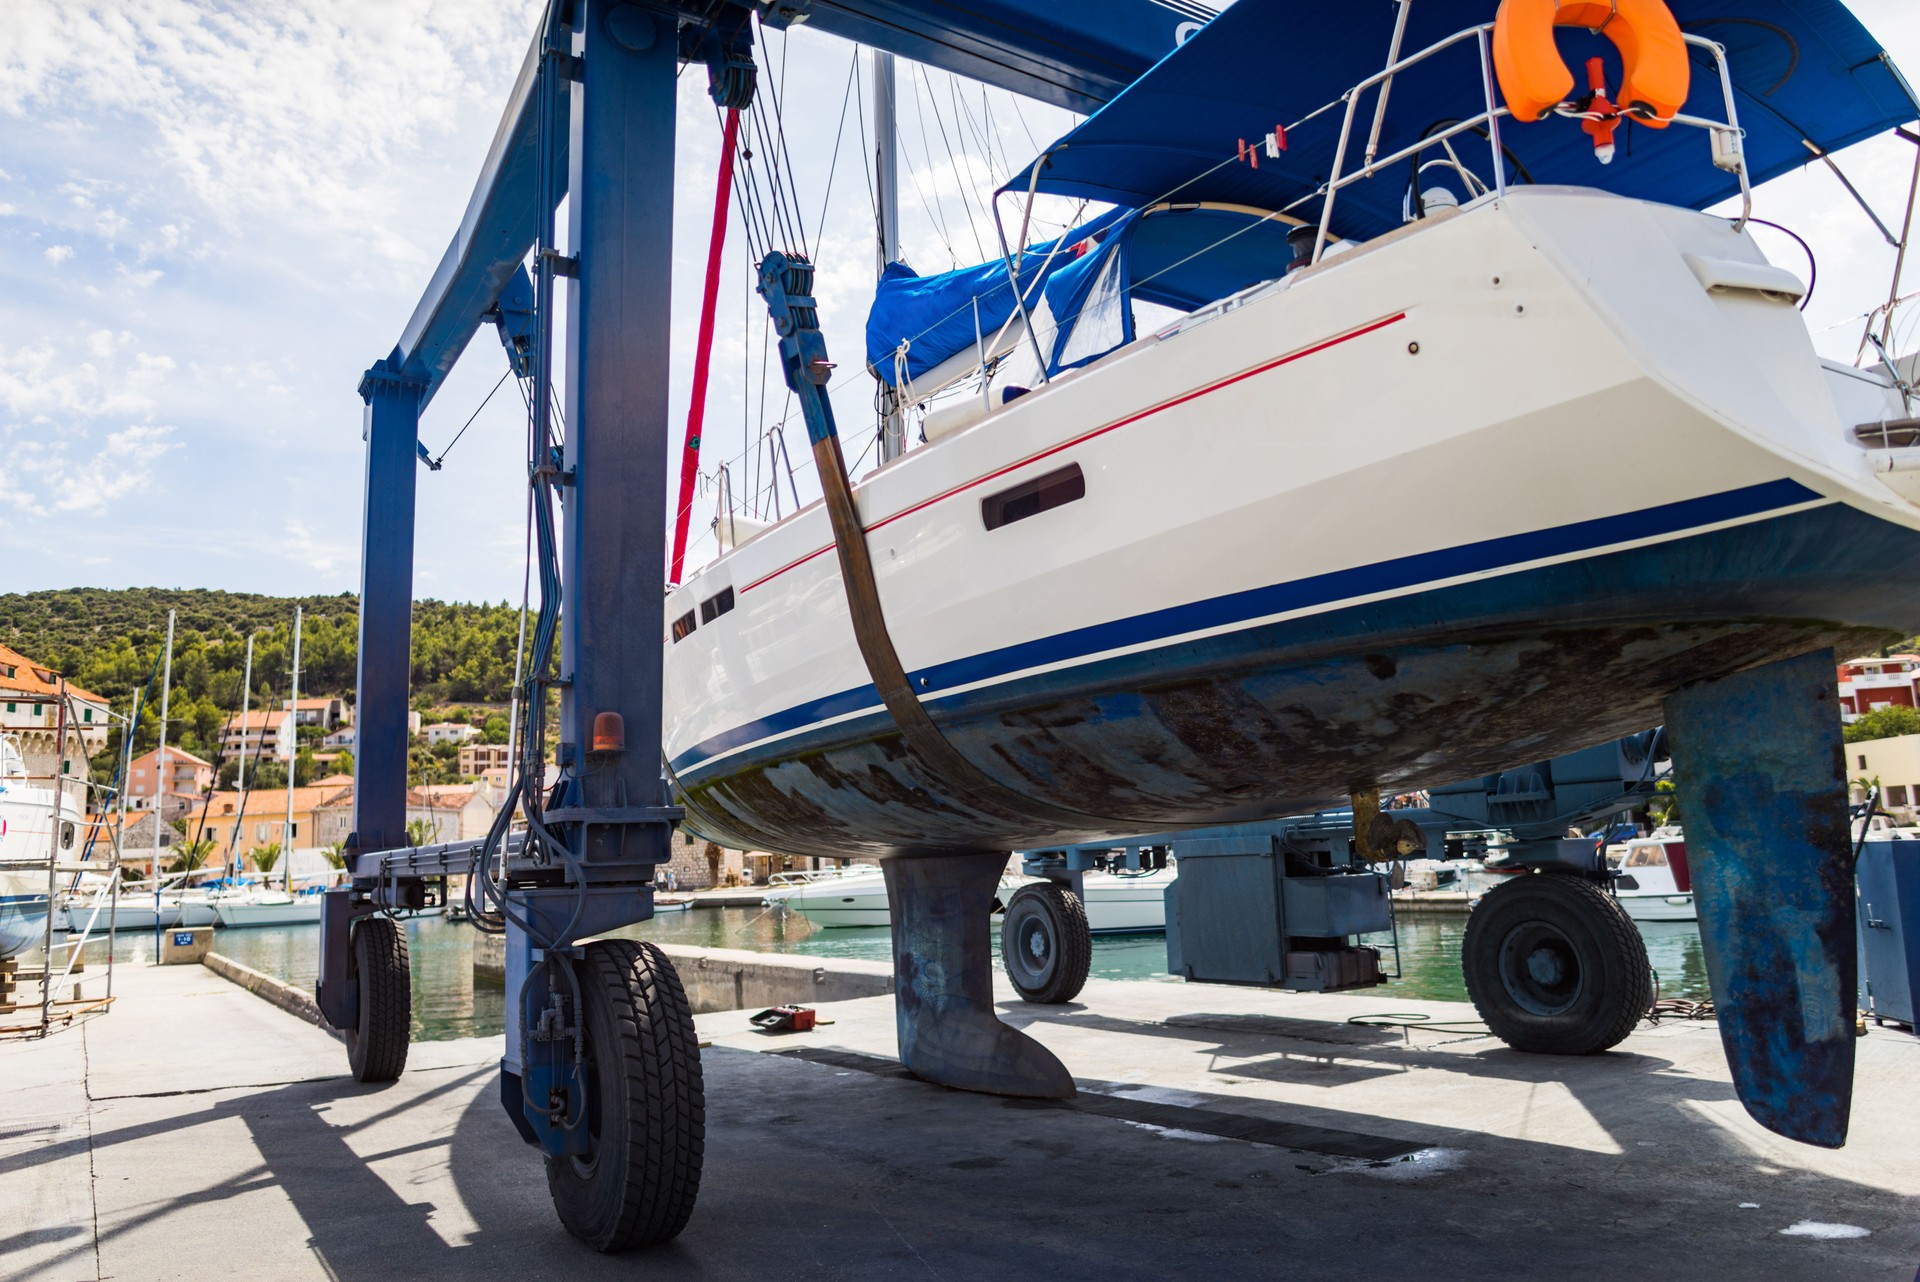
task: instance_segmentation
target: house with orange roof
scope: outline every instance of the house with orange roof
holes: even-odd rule
[[[168,818],[174,818],[172,798],[186,798],[189,807],[215,783],[215,768],[210,762],[171,744],[165,749],[167,778],[163,782],[160,762],[161,750],[157,747],[132,761],[128,770],[126,788],[129,804],[134,809],[154,808],[156,798],[164,793],[170,800]]]
[[[222,729],[222,755],[227,758],[236,758],[244,752],[248,761],[270,757],[285,762],[293,760],[296,749],[296,722],[285,709],[256,709],[248,712],[244,718],[237,716],[231,717]]]
[[[31,774],[51,777],[57,769],[61,774],[83,778],[87,774],[86,761],[106,743],[109,704],[105,698],[63,682],[58,672],[10,648],[0,644],[0,732],[15,738]],[[62,691],[66,697],[67,739],[63,746],[60,741]]]
[[[230,843],[244,861],[254,850],[270,845],[303,849],[330,844],[321,838],[316,812],[336,802],[344,792],[350,800],[351,786],[336,785],[297,787],[292,790],[293,829],[287,834],[288,794],[286,788],[251,790],[244,797],[236,791],[214,791],[204,805],[204,829],[200,810],[186,817],[185,824],[190,838],[203,832],[214,840],[217,862],[225,860]]]
[[[344,701],[337,697],[313,697],[299,699],[293,709],[297,723],[302,726],[319,726],[331,731],[351,722],[351,713]],[[290,701],[282,700],[281,707],[286,710]]]
[[[1902,653],[1887,656],[1856,659],[1838,665],[1840,703],[1843,722],[1850,724],[1869,712],[1892,706],[1912,708],[1920,705],[1920,655]]]

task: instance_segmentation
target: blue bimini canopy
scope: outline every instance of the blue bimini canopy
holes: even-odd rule
[[[979,301],[978,326],[989,339],[1017,310],[1006,262],[998,261],[931,276],[919,276],[903,263],[889,263],[882,276],[866,323],[867,366],[890,386],[896,385],[899,349],[905,342],[904,365],[909,381],[976,345],[975,300]],[[1125,210],[1112,210],[1057,238],[1027,248],[1018,269],[1023,293],[1030,307],[1038,295],[1038,284],[1075,261],[1077,253],[1127,214]]]
[[[1386,66],[1396,9],[1389,4],[1301,4],[1288,0],[1240,0],[1041,156],[1038,190],[1141,208],[1160,201],[1214,201],[1280,209],[1312,196],[1334,167],[1344,106],[1304,119]],[[1757,183],[1803,165],[1813,156],[1806,143],[1833,151],[1920,117],[1914,94],[1873,37],[1838,0],[1671,0],[1682,29],[1726,47],[1750,172]],[[1685,207],[1704,208],[1739,193],[1737,177],[1712,165],[1707,134],[1684,126],[1623,125],[1614,162],[1602,167],[1578,121],[1550,116],[1533,124],[1501,121],[1508,181],[1581,185]],[[1479,50],[1471,38],[1401,72],[1394,79],[1376,153],[1383,158],[1486,108]],[[1403,161],[1389,173],[1343,188],[1335,206],[1334,233],[1363,240],[1401,225],[1411,163]],[[1496,0],[1413,0],[1402,58],[1495,15]],[[1693,48],[1694,72],[1685,114],[1717,121],[1726,119],[1720,79],[1710,51]],[[1619,57],[1609,41],[1568,27],[1557,34],[1562,51],[1583,84],[1586,58],[1603,56],[1612,87],[1619,87]],[[1371,90],[1362,96],[1342,172],[1361,166],[1377,100]],[[1260,154],[1258,168],[1237,159],[1240,145],[1302,120],[1277,159]],[[1468,134],[1453,140],[1454,152],[1489,185],[1493,177],[1490,144]],[[1024,193],[1032,167],[1006,185]],[[1307,201],[1301,211],[1318,218],[1318,201]]]
[[[1132,213],[1113,227],[1096,248],[1054,273],[1044,286],[1045,314],[1056,328],[1040,337],[1050,374],[1088,363],[1135,339],[1135,302],[1144,302],[1187,312],[1283,274],[1294,254],[1286,239],[1291,225],[1248,209],[1212,207],[1171,207]]]

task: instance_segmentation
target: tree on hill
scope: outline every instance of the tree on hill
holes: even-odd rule
[[[1920,733],[1920,709],[1896,705],[1875,709],[1864,714],[1844,729],[1844,740],[1849,743],[1876,740]]]

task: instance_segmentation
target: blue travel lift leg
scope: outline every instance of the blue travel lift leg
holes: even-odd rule
[[[613,0],[573,0],[535,46],[468,221],[498,227],[500,237],[458,236],[405,341],[365,376],[368,446],[354,833],[349,844],[350,884],[326,896],[318,1000],[327,1021],[345,1033],[356,1078],[391,1081],[404,1069],[411,1009],[405,935],[393,914],[425,907],[431,882],[491,868],[503,885],[508,1003],[501,1100],[523,1137],[543,1151],[551,1193],[563,1225],[601,1251],[659,1242],[679,1233],[692,1211],[701,1175],[705,1100],[692,1018],[673,967],[651,944],[590,938],[651,917],[653,870],[669,856],[675,810],[661,776],[661,661],[676,71],[681,58],[706,60],[720,105],[745,106],[753,91],[748,9],[704,4],[684,30],[671,12]],[[530,832],[409,850],[405,845],[406,725],[418,414],[476,326],[494,320],[517,374],[534,373],[536,405],[547,395],[554,276],[569,277],[564,449],[534,459],[536,478],[556,488],[563,508],[559,677],[532,680],[561,689],[556,786],[527,789]],[[553,245],[550,211],[570,192],[569,256]],[[540,194],[532,211],[501,196],[532,168]],[[540,250],[532,289],[519,265],[529,239]]]

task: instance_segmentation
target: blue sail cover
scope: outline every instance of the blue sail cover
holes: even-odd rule
[[[1385,67],[1395,10],[1390,4],[1301,4],[1291,0],[1240,0],[1047,151],[1038,190],[1140,208],[1160,200],[1231,202],[1278,210],[1312,193],[1332,170],[1343,111],[1337,107],[1294,130],[1280,159],[1216,166],[1247,142],[1303,117]],[[1671,0],[1683,29],[1727,46],[1750,170],[1758,183],[1809,162],[1805,139],[1833,151],[1920,117],[1913,93],[1876,41],[1839,0]],[[1711,165],[1706,134],[1694,128],[1623,126],[1616,161],[1603,168],[1577,122],[1551,117],[1533,124],[1502,120],[1503,142],[1514,157],[1508,180],[1581,185],[1692,208],[1704,208],[1739,193],[1737,178]],[[1383,157],[1411,144],[1431,129],[1485,110],[1478,50],[1471,39],[1399,74],[1393,85],[1378,153]],[[1400,226],[1408,167],[1404,161],[1389,174],[1343,188],[1337,199],[1334,232],[1362,239]],[[1412,4],[1403,57],[1495,15],[1496,0]],[[1707,51],[1694,50],[1695,71],[1686,114],[1716,120],[1726,118],[1719,78]],[[1583,85],[1585,59],[1602,54],[1617,90],[1620,64],[1612,43],[1580,29],[1561,29],[1559,45]],[[1371,91],[1359,105],[1344,173],[1360,165],[1375,108]],[[1470,134],[1454,140],[1456,153],[1485,180],[1492,179],[1489,145]],[[1006,185],[1026,191],[1031,167]]]
[[[1185,313],[1283,274],[1294,253],[1285,241],[1291,225],[1242,211],[1205,208],[1175,208],[1144,213],[1132,212],[1112,227],[1096,247],[1053,273],[1042,289],[1056,328],[1048,347],[1048,373],[1055,373],[1099,358],[1114,347],[1135,340],[1132,300],[1156,303]],[[1114,314],[1109,318],[1094,297],[1111,267],[1117,272]],[[1103,329],[1103,337],[1069,347],[1083,320]]]
[[[908,380],[916,379],[958,353],[973,347],[976,341],[975,298],[979,303],[978,327],[990,339],[1015,312],[1016,302],[1005,262],[997,261],[931,276],[919,276],[903,263],[890,263],[881,277],[865,330],[868,366],[890,386],[895,385],[898,348],[904,340],[908,345],[905,361]],[[1019,269],[1022,290],[1032,306],[1038,298],[1037,284],[1076,260],[1075,248],[1108,229],[1128,212],[1113,209],[1060,236],[1061,252],[1052,254],[1056,241],[1043,242],[1027,248]]]

